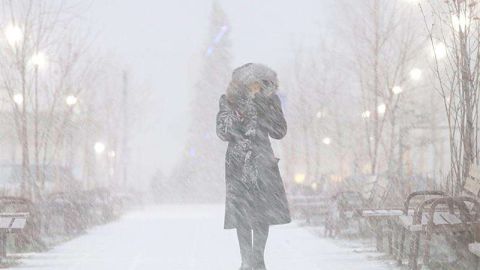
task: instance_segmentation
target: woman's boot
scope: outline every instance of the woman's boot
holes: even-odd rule
[[[252,270],[252,230],[249,228],[237,228],[237,234],[239,242],[241,256],[242,262],[240,269],[241,270]]]
[[[268,226],[262,226],[254,229],[253,240],[253,270],[266,270],[265,262],[264,259],[264,255],[266,243],[268,238],[269,228]]]

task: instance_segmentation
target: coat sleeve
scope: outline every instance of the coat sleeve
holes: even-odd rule
[[[221,140],[226,141],[234,141],[236,136],[238,136],[238,131],[239,120],[234,111],[230,107],[227,102],[225,95],[222,95],[219,102],[219,111],[216,118],[216,131],[217,135]]]
[[[287,131],[287,124],[282,110],[280,98],[275,94],[274,93],[271,97],[270,107],[269,114],[269,119],[270,123],[269,128],[269,136],[275,139],[281,139],[286,135]]]

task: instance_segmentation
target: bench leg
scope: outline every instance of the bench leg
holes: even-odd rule
[[[413,238],[411,242],[411,250],[409,258],[409,269],[414,270],[418,270],[418,258],[419,252],[420,236],[420,232],[415,232]]]
[[[6,233],[0,233],[0,259],[3,261],[6,257],[7,253],[6,248]]]
[[[398,265],[402,265],[403,256],[405,243],[405,239],[407,232],[405,229],[404,227],[400,228],[400,238],[398,241],[398,246],[397,263]]]
[[[427,228],[427,230],[425,238],[424,249],[423,263],[426,267],[429,263],[430,255],[430,243],[432,236],[432,235]]]
[[[377,221],[375,221],[376,235],[376,243],[377,251],[382,252],[384,248],[383,247],[383,227],[381,226],[381,222]]]
[[[397,262],[398,265],[402,265],[402,263],[404,252],[404,247],[406,235],[406,229],[402,227],[401,230],[401,235],[399,241],[398,251]]]
[[[388,237],[387,235],[388,243],[388,251],[390,255],[393,254],[393,229],[392,224],[388,221],[387,220],[388,232]]]

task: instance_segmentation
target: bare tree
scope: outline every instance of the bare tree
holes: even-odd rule
[[[420,6],[424,19],[429,38],[431,50],[434,57],[433,71],[436,79],[435,87],[443,100],[449,132],[450,154],[451,163],[450,174],[450,187],[453,193],[457,194],[461,192],[465,179],[468,175],[471,164],[478,163],[478,115],[480,60],[480,32],[478,16],[478,0],[453,0],[451,1],[430,1]]]

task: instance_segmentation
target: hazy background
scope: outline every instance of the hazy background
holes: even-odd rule
[[[143,122],[137,125],[131,140],[131,180],[146,183],[159,168],[167,175],[177,160],[184,144],[189,120],[188,109],[201,55],[205,54],[209,15],[212,5],[212,0],[185,0],[165,1],[143,0],[93,0],[87,15],[90,26],[96,34],[96,44],[102,44],[103,49],[120,59],[130,73],[133,81],[150,91],[150,97],[146,98],[142,112]],[[266,0],[261,1],[245,0],[218,0],[230,21],[233,58],[234,67],[247,62],[264,62],[278,71],[282,81],[282,74],[287,73],[296,49],[300,46],[310,46],[322,41],[335,34],[335,28],[333,24],[333,1],[304,0],[290,1]],[[131,94],[135,94],[135,89],[130,89]]]

